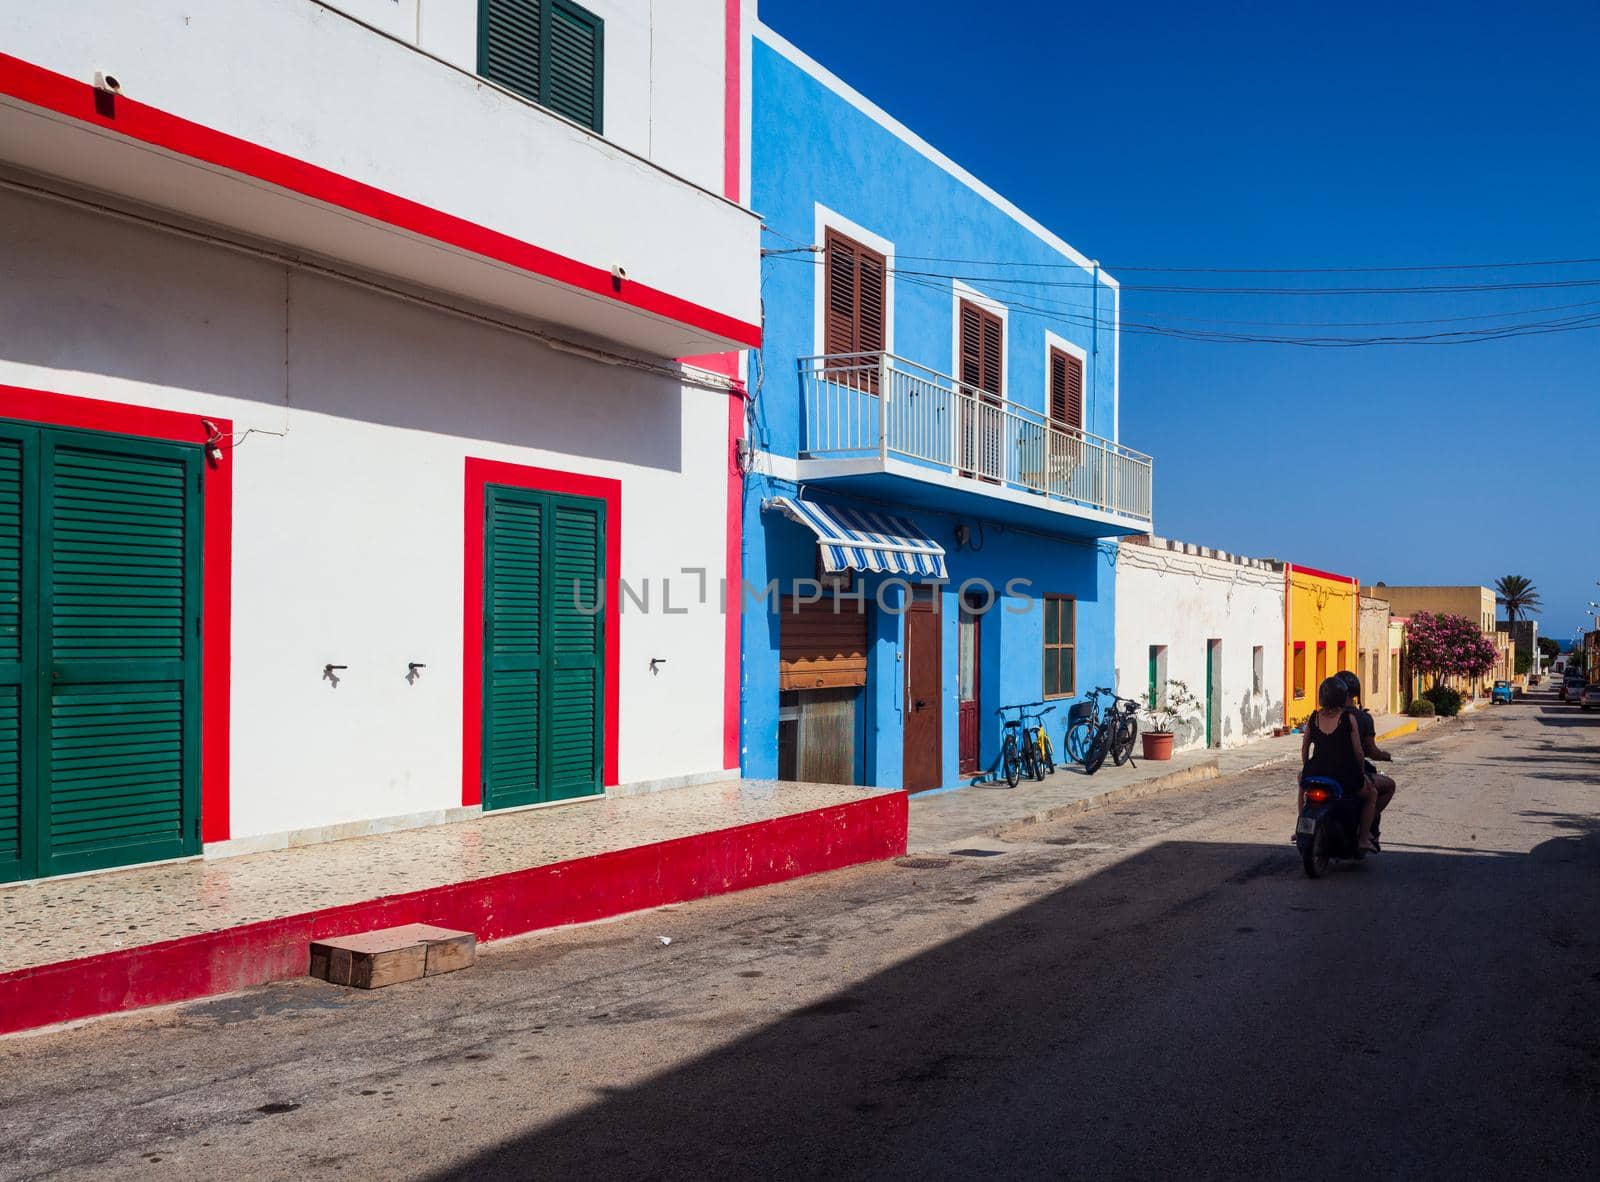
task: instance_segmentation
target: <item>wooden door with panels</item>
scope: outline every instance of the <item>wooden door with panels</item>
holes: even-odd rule
[[[904,617],[903,786],[910,793],[942,786],[942,665],[941,620],[936,597],[914,599],[908,603]]]

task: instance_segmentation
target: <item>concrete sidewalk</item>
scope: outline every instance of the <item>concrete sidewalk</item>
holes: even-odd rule
[[[1000,836],[1018,828],[1052,821],[1071,814],[1109,806],[1208,780],[1299,759],[1302,735],[1293,733],[1221,750],[1198,748],[1178,753],[1170,761],[1147,761],[1136,757],[1133,765],[1118,767],[1108,763],[1093,776],[1085,774],[1080,764],[1061,766],[1042,782],[1024,780],[1013,789],[998,781],[911,797],[909,809],[908,849],[923,851],[958,848],[969,839]],[[1412,734],[1437,720],[1378,714],[1374,719],[1379,743]]]

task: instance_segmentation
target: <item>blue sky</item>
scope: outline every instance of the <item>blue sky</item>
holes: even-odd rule
[[[911,4],[849,0],[761,0],[762,19],[1132,286],[1379,286],[1600,278],[1600,267],[1303,277],[1138,274],[1117,264],[1241,268],[1397,266],[1600,257],[1600,6],[1589,0],[1507,6],[1474,3],[1139,5],[1027,2],[979,7],[943,0]],[[1315,349],[1274,344],[1208,344],[1125,332],[1122,344],[1122,441],[1156,457],[1157,532],[1199,543],[1284,558],[1388,583],[1486,583],[1507,572],[1531,576],[1544,594],[1541,634],[1569,638],[1600,589],[1600,329],[1467,345]],[[1185,317],[1284,322],[1364,322],[1473,316],[1600,300],[1600,287],[1399,296],[1255,296],[1124,292],[1124,320],[1166,325]],[[1483,325],[1490,320],[1393,329],[1245,329],[1272,334],[1414,333]]]

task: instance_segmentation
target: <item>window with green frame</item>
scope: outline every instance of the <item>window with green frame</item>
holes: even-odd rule
[[[1075,599],[1064,595],[1045,595],[1042,599],[1044,613],[1043,674],[1043,697],[1050,698],[1072,696],[1075,692]]]
[[[479,0],[478,73],[597,132],[603,131],[604,23],[601,18],[566,0]]]

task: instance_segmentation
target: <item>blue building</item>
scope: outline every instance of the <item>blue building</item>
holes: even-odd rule
[[[1115,538],[1151,528],[1151,460],[1118,444],[1118,285],[1090,261],[767,28],[756,26],[751,61],[751,205],[764,216],[764,344],[754,363],[745,465],[742,750],[745,775],[929,789],[959,785],[992,773],[1000,752],[997,707],[1042,700],[1065,702],[1113,679]],[[1051,717],[1051,733],[1060,735],[1064,710]]]

